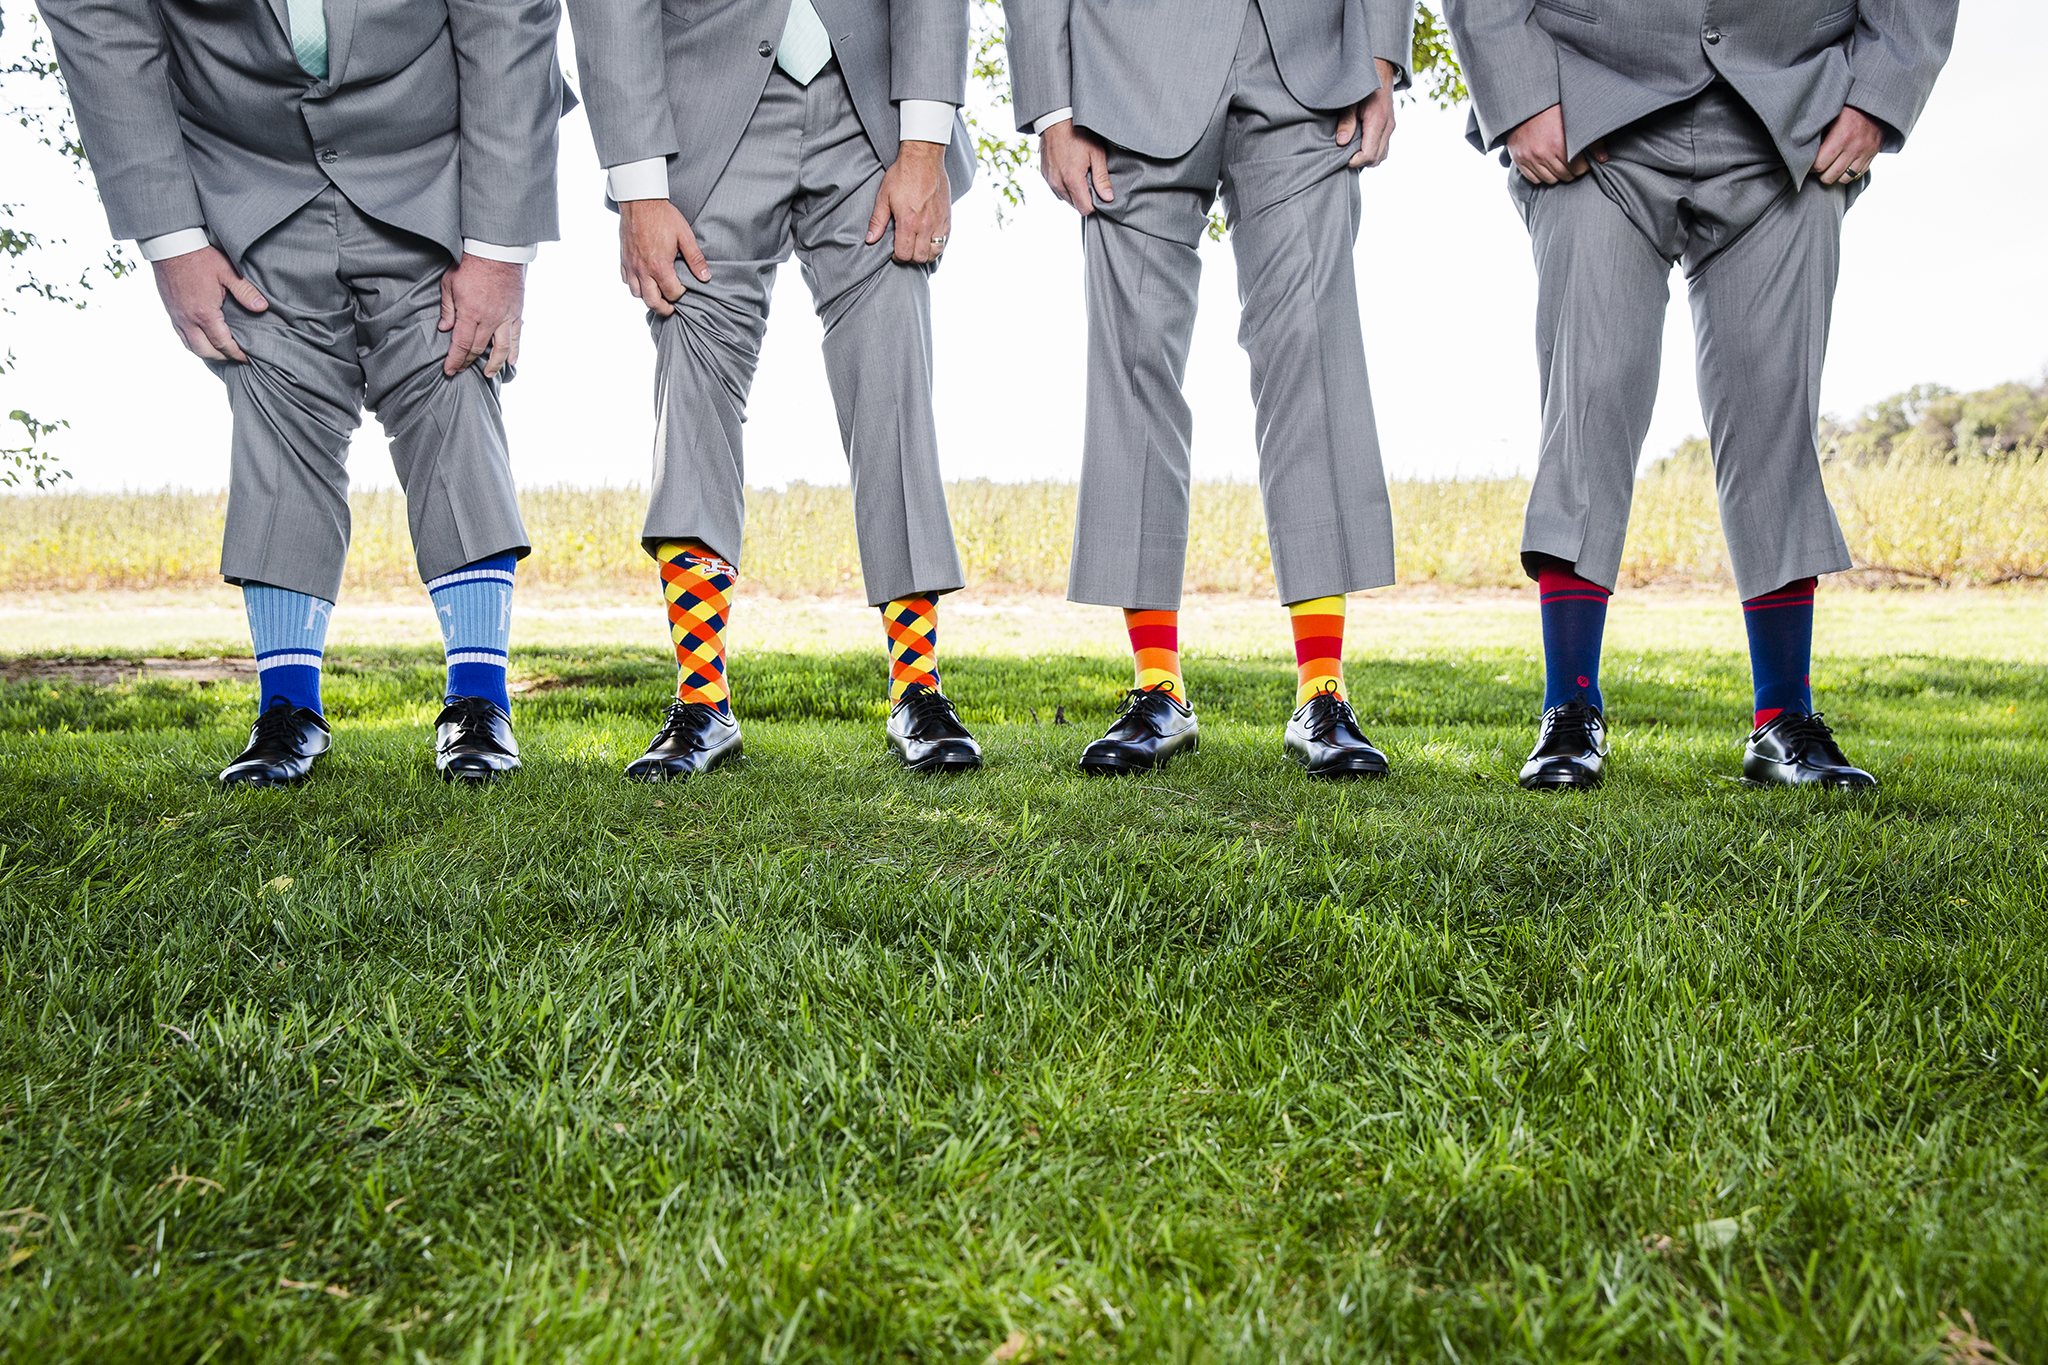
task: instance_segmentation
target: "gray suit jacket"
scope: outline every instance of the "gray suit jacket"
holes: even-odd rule
[[[116,238],[146,238],[203,225],[237,264],[252,243],[332,183],[369,216],[437,242],[458,260],[466,237],[514,247],[558,236],[555,186],[557,121],[572,104],[555,58],[556,0],[326,0],[330,74],[319,82],[299,68],[289,39],[285,0],[39,0],[71,93],[80,133]]]
[[[599,161],[606,167],[657,157],[667,157],[671,200],[687,218],[698,215],[760,101],[789,12],[790,0],[566,0],[576,45],[580,81]],[[969,26],[967,0],[812,0],[826,28],[863,127],[883,165],[894,164],[900,141],[896,100],[916,99],[965,104]],[[955,199],[971,186],[976,160],[964,123],[956,117],[945,164]]]
[[[1726,79],[1766,124],[1796,184],[1802,184],[1828,128],[1845,105],[1853,105],[1886,125],[1886,150],[1897,150],[1910,132],[1949,53],[1960,0],[1445,0],[1446,16],[1474,103],[1468,137],[1484,150],[1498,146],[1515,126],[1554,104],[1562,104],[1569,155],[1639,118],[1693,97],[1718,77]]]
[[[1356,104],[1380,87],[1374,57],[1393,63],[1405,87],[1412,58],[1415,0],[1005,0],[1006,44],[1014,109],[1021,132],[1058,108],[1072,107],[1076,124],[1140,155],[1169,160],[1189,152],[1208,125],[1222,93],[1250,3],[1259,3],[1287,91],[1307,109],[1332,110]]]

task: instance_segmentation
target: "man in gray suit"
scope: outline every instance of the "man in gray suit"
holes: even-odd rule
[[[857,537],[868,599],[883,610],[892,657],[888,742],[910,769],[941,772],[978,766],[980,751],[941,692],[936,664],[936,597],[963,585],[939,469],[933,410],[929,279],[948,238],[951,202],[970,186],[975,160],[957,108],[965,100],[968,0],[568,0],[595,145],[620,216],[622,278],[645,303],[656,352],[657,430],[653,486],[642,545],[659,563],[679,665],[677,694],[647,751],[626,770],[633,779],[685,778],[740,754],[740,736],[726,684],[724,630],[741,555],[745,506],[742,428],[778,265],[795,252],[824,326],[824,358],[850,468]]]
[[[1315,777],[1383,776],[1387,761],[1365,738],[1344,698],[1340,661],[1344,595],[1394,581],[1390,512],[1370,399],[1352,255],[1362,213],[1357,171],[1384,159],[1394,125],[1393,90],[1408,81],[1414,14],[1413,0],[1006,0],[1007,48],[1019,130],[1039,134],[1042,169],[1053,191],[1081,214],[1088,320],[1088,371],[1083,465],[1069,599],[1124,608],[1137,662],[1135,682],[1111,731],[1082,754],[1083,770],[1105,774],[1153,768],[1198,739],[1179,666],[1177,624],[1187,540],[1191,411],[1181,391],[1201,269],[1197,249],[1220,188],[1238,264],[1242,342],[1249,354],[1270,550],[1281,599],[1294,610],[1300,685],[1285,744]]]
[[[340,587],[350,534],[345,456],[365,400],[383,423],[406,496],[418,567],[443,618],[450,674],[436,737],[436,765],[444,777],[485,781],[519,766],[504,679],[513,563],[526,552],[497,393],[518,353],[524,265],[555,232],[556,124],[568,100],[553,53],[559,14],[551,0],[353,0],[324,7],[316,0],[41,0],[114,235],[137,240],[181,340],[225,382],[234,419],[223,576],[244,587],[260,671],[261,711],[247,748],[221,776],[224,783],[263,786],[300,782],[330,743],[318,689],[328,613]]]
[[[1699,376],[1725,532],[1749,631],[1755,700],[1743,771],[1750,782],[1865,789],[1876,780],[1849,762],[1812,706],[1808,678],[1816,575],[1852,567],[1821,478],[1816,442],[1820,380],[1838,270],[1841,222],[1876,154],[1900,149],[1924,106],[1953,39],[1957,0],[1446,0],[1446,14],[1474,101],[1469,138],[1513,167],[1508,188],[1532,235],[1539,282],[1537,337],[1543,400],[1542,447],[1521,543],[1525,569],[1541,584],[1548,679],[1540,738],[1520,777],[1525,788],[1587,787],[1599,782],[1607,749],[1598,667],[1606,600],[1616,583],[1638,460],[1655,400],[1669,268],[1684,266],[1694,313]]]

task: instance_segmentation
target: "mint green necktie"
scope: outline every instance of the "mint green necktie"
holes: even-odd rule
[[[299,65],[317,79],[325,79],[328,71],[328,39],[323,0],[286,0],[294,55]]]
[[[777,64],[801,85],[807,85],[831,59],[833,54],[830,36],[810,0],[793,0],[777,52]]]

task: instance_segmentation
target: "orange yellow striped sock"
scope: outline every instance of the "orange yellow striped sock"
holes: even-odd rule
[[[1328,692],[1341,700],[1344,696],[1342,656],[1346,598],[1340,595],[1312,599],[1288,605],[1298,667],[1297,709],[1318,693]]]
[[[699,541],[665,541],[657,546],[656,553],[678,665],[677,699],[708,704],[730,717],[731,711],[723,633],[729,619],[736,569]]]
[[[892,706],[911,687],[921,685],[936,691],[942,691],[936,659],[937,615],[935,599],[923,595],[892,600],[882,608],[891,660],[888,699]]]
[[[1125,609],[1124,615],[1135,662],[1134,690],[1166,689],[1183,703],[1188,701],[1178,651],[1178,611]]]

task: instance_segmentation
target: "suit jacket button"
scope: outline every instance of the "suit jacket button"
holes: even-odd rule
[[[319,160],[324,164],[332,165],[339,160],[339,152],[330,149],[319,152]]]
[[[766,58],[771,57],[774,52],[774,44],[766,40],[762,40],[757,47],[757,52],[761,57]]]
[[[1706,42],[1710,45],[1718,44],[1721,40],[1723,35],[1718,28],[1710,27],[1704,30],[1703,36]]]

